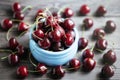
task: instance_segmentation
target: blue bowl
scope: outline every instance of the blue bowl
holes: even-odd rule
[[[77,28],[74,28],[75,34],[75,40],[73,44],[68,48],[62,51],[55,52],[51,51],[45,50],[39,47],[37,43],[32,39],[32,33],[35,26],[32,26],[34,27],[30,29],[30,35],[29,33],[30,37],[29,44],[30,50],[33,56],[38,62],[45,63],[46,65],[53,66],[62,65],[66,63],[73,58],[74,58],[77,52],[78,46],[78,40],[79,38],[78,33],[76,29]]]

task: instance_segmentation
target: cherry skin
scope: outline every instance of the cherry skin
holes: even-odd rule
[[[73,38],[75,38],[75,34],[74,30],[70,30],[66,32],[66,34],[70,34]]]
[[[66,19],[65,18],[64,24],[64,28],[68,30],[72,30],[74,28],[75,24],[72,19],[68,19],[70,18]]]
[[[17,74],[20,78],[24,78],[28,76],[28,70],[26,66],[19,66],[17,69]]]
[[[44,64],[40,63],[39,63],[36,68],[36,70],[37,70],[39,74],[43,75],[47,72],[47,68]]]
[[[78,47],[80,50],[85,48],[88,44],[88,40],[86,38],[82,37],[80,39],[79,37],[78,46]]]
[[[25,56],[25,52],[26,52],[24,47],[22,45],[18,45],[16,49],[17,50],[17,54],[20,58],[21,57]]]
[[[76,70],[75,71],[79,69],[81,64],[79,60],[75,58],[73,58],[73,59],[69,61],[69,65],[71,69],[72,67],[72,70]]]
[[[65,18],[69,18],[73,16],[74,14],[73,10],[69,8],[65,8],[64,12],[63,13],[63,14]]]
[[[96,45],[95,46],[97,49],[104,50],[106,49],[108,44],[106,40],[104,39],[100,39],[96,41]]]
[[[94,69],[95,65],[96,65],[96,61],[94,59],[90,58],[85,58],[83,62],[83,69],[84,71],[89,72]]]
[[[93,20],[89,18],[85,18],[83,21],[85,28],[86,29],[90,29],[93,25]]]
[[[39,16],[41,16],[41,12],[42,14],[44,10],[42,9],[40,9],[37,11],[36,18]]]
[[[83,55],[83,59],[88,58],[93,58],[94,57],[94,53],[89,49],[87,49],[83,52],[82,57]]]
[[[18,31],[23,32],[29,29],[29,25],[25,24],[27,23],[21,22],[20,22],[18,27]]]
[[[89,9],[88,5],[85,4],[81,6],[79,11],[81,15],[87,15],[90,11],[90,7]]]
[[[115,52],[114,52],[111,50],[108,51],[108,52],[103,55],[103,61],[108,64],[112,65],[116,60],[117,58]]]
[[[36,41],[40,40],[38,39],[43,39],[45,35],[43,31],[40,29],[39,30],[35,30],[32,35],[33,39]]]
[[[104,37],[105,35],[105,31],[104,30],[100,28],[96,28],[93,33],[93,38],[98,39],[100,39]]]
[[[15,38],[13,36],[11,39],[10,37],[8,44],[9,42],[9,48],[13,50],[16,49],[16,48],[19,44]]]
[[[20,12],[21,10],[21,6],[18,2],[14,2],[16,3],[13,3],[12,8],[13,12]]]
[[[110,20],[109,19],[106,23],[105,30],[107,33],[111,33],[115,31],[116,27],[116,25],[114,21]]]
[[[99,6],[96,12],[96,16],[104,16],[105,15],[107,11],[104,6]]]
[[[13,22],[10,20],[6,18],[7,19],[2,20],[1,25],[1,26],[4,30],[8,30],[9,29],[13,26]]]
[[[49,49],[51,45],[51,43],[49,39],[48,38],[44,38],[44,39],[38,41],[38,45],[42,48],[45,49]]]
[[[55,79],[59,79],[63,77],[65,74],[65,70],[61,67],[63,66],[56,66],[56,67],[52,69],[50,73],[51,77],[51,78]]]
[[[23,13],[19,12],[15,12],[13,16],[15,19],[19,20],[23,20],[25,16]]]
[[[53,42],[51,46],[52,50],[55,51],[60,51],[64,49],[62,43],[60,42]]]
[[[108,65],[105,65],[101,70],[102,77],[109,78],[113,76],[114,75],[114,71],[112,67]]]
[[[15,54],[11,54],[8,56],[8,60],[9,64],[14,65],[18,64],[19,62],[19,57]]]

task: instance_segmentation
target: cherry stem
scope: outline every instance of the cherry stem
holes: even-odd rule
[[[28,30],[26,31],[22,31],[24,32],[20,33],[21,34],[17,36],[20,37],[24,35]]]
[[[43,40],[37,36],[33,33],[32,33],[34,36],[40,40]]]
[[[99,49],[95,48],[97,49],[94,49],[102,53],[103,51]]]
[[[33,62],[31,59],[31,53],[29,53],[29,60],[32,65],[36,67],[38,66],[34,63]]]
[[[83,25],[82,28],[82,35],[81,35],[83,38],[85,28],[84,27]]]
[[[12,52],[12,50],[6,49],[0,49],[0,52]]]
[[[93,51],[95,46],[95,45],[96,44],[92,45],[91,51]]]
[[[67,68],[65,69],[66,71],[73,70],[76,68],[80,68],[80,66],[73,68]]]
[[[23,20],[14,19],[10,19],[14,22],[21,22]]]
[[[9,56],[5,56],[0,59],[3,60],[7,58]]]
[[[6,34],[6,40],[9,41],[9,34],[12,29],[14,28],[12,27],[11,27]]]
[[[38,71],[28,70],[28,72],[34,73],[35,72],[40,72]]]
[[[61,8],[60,9],[57,13],[59,16],[61,12],[63,12],[66,7],[68,7],[68,5],[64,6]]]
[[[22,13],[26,11],[27,9],[31,10],[32,8],[32,6],[28,5],[30,6],[27,6],[21,11]]]

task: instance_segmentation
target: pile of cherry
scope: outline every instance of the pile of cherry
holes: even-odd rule
[[[35,25],[37,26],[34,30],[33,34],[32,35],[33,38],[39,46],[40,47],[46,50],[59,51],[63,50],[71,46],[74,41],[75,37],[74,29],[73,29],[75,25],[74,21],[71,19],[70,19],[74,14],[74,13],[71,8],[66,8],[59,14],[56,13],[58,12],[50,12],[48,9],[44,10],[42,9],[38,10],[38,11],[35,17],[36,21],[35,20]],[[104,37],[106,33],[110,33],[114,32],[116,28],[116,24],[111,20],[110,20],[108,21],[107,21],[104,29],[100,28],[95,29],[93,33],[93,38],[96,39],[96,43],[94,47],[92,49],[88,49],[86,48],[88,44],[88,40],[83,37],[79,38],[78,47],[79,47],[78,50],[84,50],[82,55],[82,59],[80,62],[80,59],[74,58],[68,62],[68,63],[65,67],[61,65],[57,66],[51,67],[52,68],[49,73],[51,78],[56,78],[54,79],[61,78],[65,75],[66,70],[73,71],[79,70],[81,68],[83,71],[88,72],[92,71],[95,67],[96,65],[96,61],[92,58],[94,58],[94,50],[98,51],[102,51],[106,49],[108,44]],[[20,59],[26,55],[26,49],[21,45],[18,42],[14,37],[11,37],[8,42],[11,54],[8,56],[7,56],[9,64],[13,65],[17,65],[20,61]],[[109,78],[113,76],[114,74],[114,70],[112,66],[113,64],[116,60],[116,56],[115,52],[111,49],[103,55],[103,60],[105,64],[102,69],[101,71],[102,77]],[[29,25],[22,21],[24,19],[24,15],[22,9],[21,11],[21,6],[19,3],[15,2],[12,6],[12,9],[14,13],[14,18],[19,21],[18,27],[18,31],[23,32],[28,30],[29,29]],[[47,73],[48,69],[48,67],[43,63],[38,63],[38,65],[35,65],[32,63],[35,67],[35,71],[31,71],[33,72],[40,73],[38,74],[43,75]],[[17,69],[17,74],[18,76],[23,78],[27,77],[29,72],[31,72],[28,68],[27,66],[19,66]],[[1,24],[1,26],[3,29],[4,30],[8,30],[13,27],[13,21],[9,19],[4,19]],[[83,27],[88,30],[93,26],[93,20],[89,18],[85,18],[83,21]],[[86,5],[82,5],[79,11],[80,15],[86,15],[90,12],[90,8]],[[104,7],[105,6],[101,6],[97,9],[96,14],[96,16],[104,16],[107,11],[106,10]]]

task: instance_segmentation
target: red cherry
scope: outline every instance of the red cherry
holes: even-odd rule
[[[64,12],[63,13],[64,17],[69,18],[73,16],[74,14],[73,10],[69,8],[65,8]]]
[[[8,30],[9,29],[13,26],[13,22],[10,20],[6,18],[7,19],[2,20],[1,25],[1,26],[4,30]]]
[[[20,12],[21,10],[21,6],[18,2],[14,2],[16,3],[13,3],[12,8],[13,12]]]
[[[18,64],[19,62],[19,57],[15,54],[11,54],[8,56],[8,60],[9,64],[14,65]]]
[[[28,76],[28,70],[26,66],[21,66],[17,68],[17,75],[22,78],[24,78]]]
[[[55,51],[60,51],[64,49],[62,43],[60,42],[53,42],[51,46],[52,50]]]
[[[106,49],[108,44],[106,40],[104,39],[99,39],[98,41],[97,39],[96,46],[95,46],[97,49],[104,50]]]
[[[93,58],[94,57],[94,53],[89,49],[87,49],[83,52],[82,57],[83,55],[83,59],[88,58]]]
[[[115,52],[114,52],[111,50],[108,51],[108,52],[103,55],[103,61],[108,64],[112,65],[116,60],[117,58]]]
[[[16,49],[16,48],[18,45],[19,44],[15,38],[10,38],[9,41],[9,48],[12,49]]]
[[[46,24],[50,26],[53,26],[55,22],[53,17],[52,16],[48,16],[46,20]]]
[[[93,20],[89,18],[85,18],[83,21],[84,25],[86,29],[90,29],[93,25]]]
[[[95,65],[96,65],[96,61],[94,59],[90,58],[85,58],[83,62],[83,70],[88,72],[94,69]]]
[[[70,18],[66,19],[65,18],[64,24],[64,28],[68,30],[72,30],[74,28],[75,24],[72,19],[68,19]]]
[[[25,54],[25,49],[22,45],[18,45],[16,49],[17,49],[17,52],[18,56],[22,57],[25,56],[26,52]]]
[[[18,27],[18,31],[23,32],[29,29],[29,25],[25,24],[27,23],[21,22],[20,22]]]
[[[36,17],[40,16],[41,14],[41,12],[42,14],[44,10],[43,9],[39,9],[37,12]]]
[[[44,64],[40,63],[39,63],[36,68],[36,69],[38,72],[38,73],[42,75],[46,73],[47,72],[47,68]]]
[[[52,14],[57,20],[57,18],[61,18],[61,14],[60,16],[57,12],[53,12]]]
[[[69,64],[70,68],[72,68],[72,70],[78,70],[79,69],[81,64],[79,60],[75,58],[71,60],[70,59]]]
[[[70,30],[65,33],[67,34],[71,34],[69,35],[73,37],[74,38],[75,38],[75,34],[74,30]]]
[[[23,13],[19,12],[15,12],[13,16],[15,19],[19,20],[23,20],[25,16],[24,15]]]
[[[79,11],[81,15],[87,15],[90,11],[90,7],[89,9],[88,5],[85,4],[81,6]]]
[[[78,47],[80,50],[85,48],[88,44],[88,40],[85,38],[81,37],[80,39],[79,37],[78,46]]]
[[[104,37],[105,35],[105,31],[104,30],[100,28],[96,28],[93,33],[93,38],[100,39]]]
[[[107,11],[104,6],[99,6],[96,12],[96,16],[104,16],[105,15]]]

